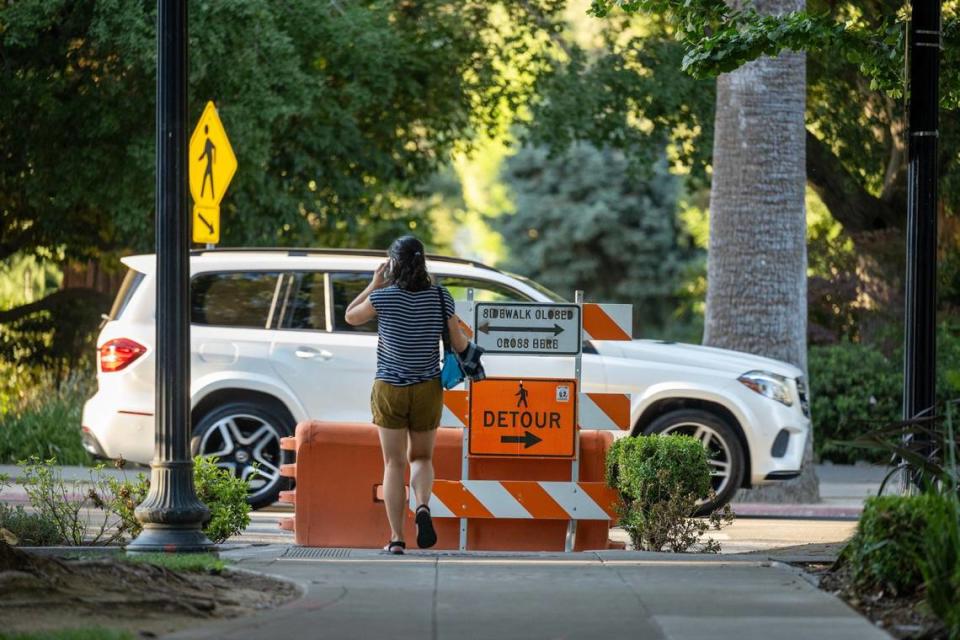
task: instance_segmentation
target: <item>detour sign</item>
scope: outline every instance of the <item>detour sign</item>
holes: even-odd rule
[[[469,454],[475,456],[515,456],[573,458],[575,454],[576,420],[576,384],[574,380],[518,379],[487,379],[471,385],[470,402]]]

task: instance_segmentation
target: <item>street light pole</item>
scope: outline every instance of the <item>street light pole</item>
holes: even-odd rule
[[[907,188],[908,194],[903,416],[907,420],[934,415],[936,360],[936,304],[937,248],[939,77],[941,38],[941,0],[911,0],[912,14],[909,33],[908,102],[909,120]]]
[[[136,508],[136,516],[145,525],[142,532],[126,549],[133,552],[186,552],[211,550],[213,546],[201,530],[210,510],[196,497],[193,480],[193,466],[189,451],[190,425],[189,387],[190,383],[189,256],[189,221],[187,215],[187,0],[157,0],[157,33],[156,214],[156,338],[155,455],[152,461],[150,491],[142,504]]]

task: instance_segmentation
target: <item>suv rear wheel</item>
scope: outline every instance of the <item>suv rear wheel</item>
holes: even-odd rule
[[[235,476],[246,481],[249,486],[248,501],[255,510],[275,503],[280,491],[288,488],[290,480],[280,475],[280,465],[292,461],[293,453],[280,449],[280,439],[292,434],[293,424],[271,406],[262,403],[240,401],[227,403],[212,410],[202,417],[194,428],[191,446],[192,455],[216,456],[218,466],[231,470]]]
[[[687,435],[695,438],[701,442],[707,451],[711,470],[714,499],[704,502],[698,511],[701,515],[710,513],[728,503],[741,485],[744,473],[744,453],[740,442],[734,430],[725,419],[711,412],[699,409],[679,409],[667,413],[657,418],[644,430],[644,434]]]

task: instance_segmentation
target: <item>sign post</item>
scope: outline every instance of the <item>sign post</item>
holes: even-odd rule
[[[204,244],[215,244],[220,242],[220,203],[237,168],[237,160],[213,101],[208,101],[204,110],[191,137],[189,147],[189,181],[191,193],[194,201],[192,233],[194,242]]]
[[[210,512],[196,496],[193,481],[193,466],[189,448],[191,422],[188,390],[190,386],[189,263],[189,230],[187,214],[187,161],[186,129],[187,103],[187,0],[158,0],[157,130],[156,233],[157,257],[156,317],[156,399],[155,456],[151,463],[151,483],[148,495],[134,512],[144,526],[142,533],[126,547],[128,552],[190,552],[211,550],[213,546],[200,527]]]

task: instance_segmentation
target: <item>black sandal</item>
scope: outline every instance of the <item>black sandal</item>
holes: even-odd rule
[[[415,522],[417,526],[417,543],[420,548],[428,548],[434,546],[437,541],[437,535],[433,525],[429,507],[424,504],[418,506],[416,511]]]
[[[396,555],[403,555],[406,547],[405,542],[401,541],[390,541],[383,549],[383,551]]]

